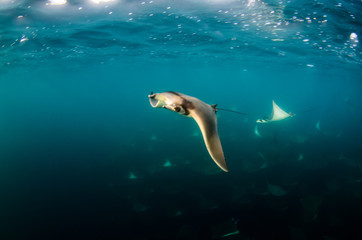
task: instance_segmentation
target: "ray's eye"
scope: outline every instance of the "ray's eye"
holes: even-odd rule
[[[180,112],[181,108],[180,107],[176,107],[173,109],[177,112]]]

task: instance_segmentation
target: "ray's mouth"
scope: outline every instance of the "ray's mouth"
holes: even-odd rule
[[[152,107],[156,107],[159,102],[156,98],[155,99],[156,94],[151,94],[149,95],[148,95],[150,103]]]

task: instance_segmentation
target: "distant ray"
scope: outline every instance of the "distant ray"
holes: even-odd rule
[[[277,185],[272,185],[274,184],[267,183],[267,187],[270,193],[275,196],[285,196],[283,195],[287,194],[287,190],[286,192],[284,189]]]
[[[166,161],[163,165],[163,167],[169,167],[173,166],[168,158],[167,160],[166,158]]]
[[[176,216],[180,216],[184,213],[182,211],[178,210],[175,215]]]
[[[266,160],[266,157],[260,152],[258,152],[258,155],[261,159]]]
[[[265,155],[260,152],[258,152],[258,156],[263,160],[263,162],[260,167],[260,169],[264,169],[264,168],[268,167],[268,163],[267,162],[268,160],[265,156]]]
[[[129,172],[128,180],[129,179],[138,179],[138,178],[133,172]]]
[[[272,101],[273,105],[273,108],[271,116],[268,118],[259,119],[255,122],[262,123],[263,123],[275,121],[280,121],[290,117],[294,117],[296,115],[292,113],[288,113],[283,110],[276,104],[274,100]]]
[[[150,210],[150,207],[142,203],[138,202],[134,202],[132,208],[134,212],[143,212],[148,210],[149,208]]]
[[[236,231],[222,235],[221,238],[223,238],[235,235],[239,234],[239,230],[236,230]]]
[[[254,129],[254,134],[258,137],[262,137],[259,131],[258,126],[257,124]]]

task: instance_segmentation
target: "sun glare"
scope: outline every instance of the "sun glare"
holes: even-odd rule
[[[105,3],[113,2],[116,0],[90,0],[91,2],[96,4]]]
[[[49,0],[47,4],[45,5],[63,5],[67,3],[67,0]]]

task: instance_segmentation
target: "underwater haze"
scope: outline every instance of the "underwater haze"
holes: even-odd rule
[[[361,70],[362,2],[358,0],[178,0],[0,0],[0,239],[9,240],[38,239],[114,239],[147,240],[226,239],[260,240],[265,239],[317,240],[362,239],[362,77]],[[213,161],[206,148],[201,131],[194,120],[165,109],[151,107],[148,94],[167,91],[180,92],[225,109],[247,113],[243,115],[217,110],[218,130],[229,172],[223,172]],[[258,119],[270,117],[273,99],[283,111],[295,113],[294,117],[275,122],[257,123]]]

